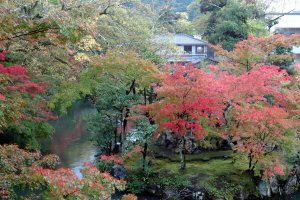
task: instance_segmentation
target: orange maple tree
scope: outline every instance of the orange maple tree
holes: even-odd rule
[[[300,46],[300,35],[294,34],[289,36],[285,36],[280,34],[270,36],[262,37],[257,37],[250,35],[247,39],[240,42],[236,43],[232,51],[228,51],[224,49],[219,45],[210,45],[215,50],[216,54],[220,57],[220,63],[217,65],[235,74],[241,74],[254,68],[258,67],[262,64],[272,64],[293,58],[293,53],[277,54],[275,52],[277,48],[281,47]]]
[[[293,118],[297,113],[294,103],[298,101],[299,92],[286,89],[285,85],[289,83],[293,77],[289,76],[284,70],[280,70],[279,67],[260,65],[248,72],[246,72],[241,75],[233,75],[226,72],[215,72],[219,82],[218,86],[219,94],[219,98],[226,106],[223,112],[224,126],[225,128],[222,134],[227,137],[235,144],[234,148],[239,152],[247,153],[249,160],[249,170],[253,170],[260,158],[273,151],[275,147],[284,135],[285,130],[299,126],[299,121]]]

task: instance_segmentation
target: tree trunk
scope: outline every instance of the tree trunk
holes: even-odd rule
[[[186,168],[186,164],[185,149],[185,145],[186,141],[184,135],[181,140],[182,140],[182,146],[180,150],[180,153],[181,165],[180,169],[183,170]]]
[[[121,113],[121,125],[120,129],[121,129],[120,135],[119,139],[120,138],[119,140],[120,144],[120,148],[119,149],[121,153],[123,149],[124,135],[123,130],[124,122],[122,118],[123,118],[123,116]]]
[[[271,197],[271,186],[270,179],[268,179],[266,180],[267,192],[267,196],[270,197]]]
[[[144,88],[144,105],[148,104],[147,103],[147,93],[146,95],[147,91],[146,93],[146,88]]]
[[[226,127],[229,127],[231,123],[229,116],[229,112],[231,111],[232,107],[233,106],[229,103],[227,103],[227,105],[225,109],[224,110],[223,116],[225,120],[225,123]]]
[[[129,116],[130,110],[129,108],[125,107],[125,115],[123,121],[123,131],[125,134],[127,125],[128,120],[127,120]]]
[[[118,119],[116,115],[115,120],[115,128],[116,126],[115,130],[114,141],[114,147],[118,146],[117,145],[117,141],[118,131]]]
[[[110,140],[109,145],[109,150],[108,155],[111,156],[112,150],[112,142]]]
[[[148,143],[146,142],[144,143],[143,158],[143,170],[145,173],[146,163],[147,151],[148,147]]]
[[[115,128],[114,139],[113,152],[115,153],[119,153],[119,145],[117,144],[118,142],[118,118],[119,117],[115,116]]]
[[[248,167],[249,171],[251,171],[252,165],[252,158],[253,158],[252,154],[252,150],[250,150],[250,152],[248,156],[249,158],[249,167],[248,165],[249,169]]]
[[[128,123],[128,119],[130,111],[130,109],[126,107],[125,108],[125,115],[122,121],[121,126],[121,151],[123,150],[123,146],[124,142],[126,139],[126,130]],[[122,118],[122,113],[121,116]]]

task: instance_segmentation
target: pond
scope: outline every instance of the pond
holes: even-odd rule
[[[75,172],[77,176],[81,177],[80,170],[84,162],[90,161],[90,162],[94,161],[94,157],[97,153],[97,149],[90,140],[90,136],[85,129],[84,124],[85,124],[84,119],[87,115],[97,111],[87,102],[76,102],[72,107],[65,116],[60,117],[58,121],[52,123],[55,129],[55,132],[51,140],[43,141],[42,148],[42,152],[48,152],[56,154],[60,157],[61,161],[61,167],[69,168]]]
[[[290,195],[284,196],[273,197],[272,200],[300,200],[300,191],[298,191],[295,193]]]

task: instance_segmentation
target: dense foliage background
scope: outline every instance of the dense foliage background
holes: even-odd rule
[[[198,186],[213,198],[232,199],[243,191],[248,191],[246,196],[259,195],[256,187],[260,182],[266,185],[268,197],[275,193],[271,187],[275,180],[283,185],[297,175],[299,166],[297,156],[299,149],[299,66],[294,63],[292,47],[300,45],[300,36],[270,35],[269,30],[274,24],[274,20],[267,18],[265,13],[270,1],[252,0],[82,0],[1,0],[0,6],[0,196],[4,199],[36,198],[85,199],[108,199],[118,190],[137,194],[145,191],[152,186],[170,189],[180,196],[182,188]],[[54,155],[40,155],[41,141],[45,138],[50,138],[54,131],[50,121],[59,120],[75,102],[83,100],[89,101],[97,110],[86,118],[86,128],[100,154],[94,163],[86,163],[81,172],[84,178],[79,178],[69,168],[58,168],[59,158]],[[213,66],[204,61],[200,66],[169,64],[161,52],[176,52],[173,44],[156,44],[152,41],[156,34],[166,35],[176,33],[199,35],[209,42],[216,55]],[[113,171],[120,168],[128,171],[126,176],[117,175]],[[122,199],[137,199],[134,194],[126,194]],[[288,189],[278,184],[287,193]],[[298,187],[297,182],[292,186]]]

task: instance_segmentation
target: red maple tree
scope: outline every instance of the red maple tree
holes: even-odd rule
[[[217,128],[221,135],[234,144],[234,149],[247,155],[249,159],[249,170],[253,170],[260,158],[273,151],[276,145],[284,134],[286,129],[294,128],[299,125],[299,121],[293,118],[297,113],[294,105],[299,101],[299,92],[289,90],[285,85],[289,84],[293,78],[284,71],[275,66],[260,65],[248,72],[238,75],[231,74],[220,70],[215,66],[210,66],[210,72],[205,72],[204,70],[189,66],[185,67],[180,66],[175,68],[173,74],[165,73],[162,78],[162,81],[156,89],[158,101],[147,106],[146,109],[151,117],[158,126],[155,136],[164,131],[170,131],[178,135],[182,142],[183,146],[181,153],[184,153],[185,136],[193,135],[198,139],[202,138],[207,134],[203,127],[204,123],[212,128]],[[185,168],[185,159],[183,154],[181,168]]]
[[[240,75],[234,75],[224,72],[218,73],[217,78],[222,84],[219,85],[220,95],[219,97],[226,106],[223,114],[225,131],[222,133],[231,140],[235,145],[236,150],[247,154],[249,159],[249,170],[253,170],[260,158],[273,151],[276,145],[281,139],[286,129],[294,128],[299,126],[299,121],[292,118],[297,113],[291,104],[291,101],[294,101],[299,92],[286,89],[284,85],[289,83],[292,78],[284,71],[275,66],[265,66],[261,65],[256,68],[244,73]]]
[[[0,63],[0,105],[0,109],[1,113],[3,113],[0,119],[0,131],[7,127],[8,123],[20,124],[22,120],[32,121],[37,122],[44,122],[50,120],[57,120],[57,116],[53,115],[53,113],[48,109],[46,105],[46,101],[41,98],[38,94],[44,93],[47,86],[47,82],[41,82],[37,83],[33,82],[26,72],[26,68],[20,65],[16,66],[7,66],[7,67]],[[2,51],[0,54],[0,61],[4,61],[6,59],[7,51]]]
[[[181,141],[181,169],[185,169],[185,154],[184,156],[186,136],[191,137],[192,135],[197,139],[202,139],[207,133],[203,127],[203,123],[211,123],[219,120],[223,105],[218,101],[217,90],[213,90],[215,81],[214,75],[207,73],[202,69],[198,69],[192,66],[176,66],[172,74],[167,73],[167,72],[162,75],[162,80],[156,88],[158,101],[145,107],[150,116],[158,126],[155,135],[156,138],[162,131],[170,131],[178,136]]]

